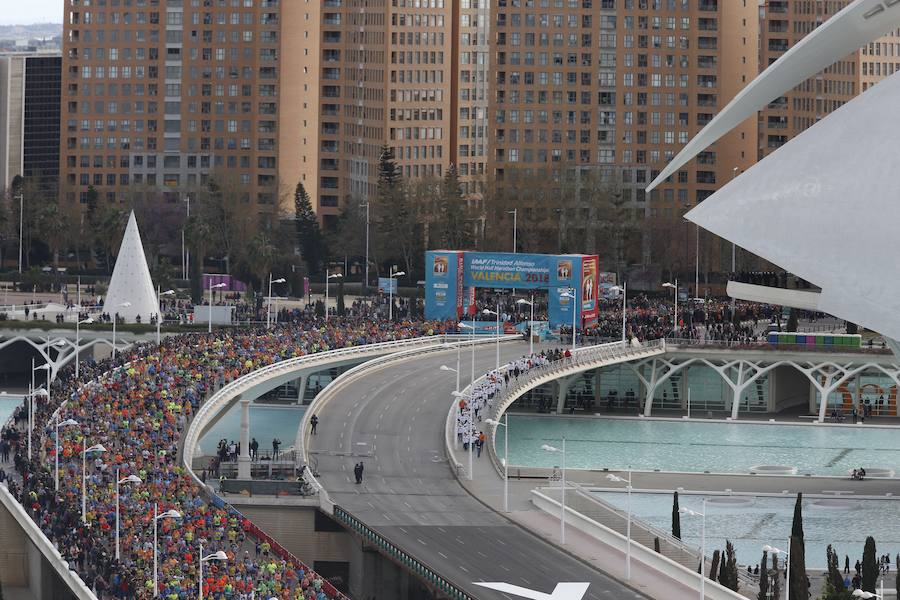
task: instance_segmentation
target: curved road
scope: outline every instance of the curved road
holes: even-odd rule
[[[473,597],[484,600],[520,598],[471,584],[476,581],[501,581],[550,594],[558,582],[590,582],[585,599],[645,599],[643,595],[513,524],[472,497],[455,479],[445,453],[444,431],[456,374],[439,370],[439,365],[455,363],[455,350],[414,358],[376,370],[347,385],[319,412],[318,434],[310,439],[310,452],[317,457],[320,480],[331,499],[410,554],[419,558]],[[476,351],[476,376],[495,366],[495,347],[483,346]],[[527,344],[518,342],[501,345],[501,358],[505,361],[527,353]],[[470,350],[462,350],[462,387],[470,381]],[[361,459],[365,466],[363,485],[354,484],[353,467]],[[480,460],[490,460],[484,452]]]

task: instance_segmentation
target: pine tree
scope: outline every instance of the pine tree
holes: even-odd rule
[[[790,569],[790,600],[809,600],[809,580],[806,573],[805,558],[805,545],[802,520],[802,493],[798,493],[797,499],[795,504],[789,553]]]
[[[861,587],[863,591],[875,592],[879,569],[876,563],[876,549],[874,537],[868,536],[866,539],[864,548],[861,573],[862,577]]]
[[[726,555],[725,551],[720,551],[720,558],[719,571],[716,579],[721,585],[726,586],[727,576],[727,562]]]
[[[719,567],[720,557],[720,550],[715,550],[712,555],[710,568],[709,575],[709,579],[716,581]]]
[[[773,576],[772,585],[772,598],[778,599],[782,597],[780,592],[781,584],[778,560],[778,555],[773,553],[771,557],[772,567],[771,571]]]
[[[768,553],[764,549],[762,556],[762,558],[759,564],[759,590],[757,596],[757,600],[769,600],[768,595]]]
[[[327,255],[324,246],[324,239],[309,196],[301,181],[296,186],[294,198],[295,218],[295,225],[297,237],[297,244],[300,249],[310,275],[318,273],[322,266],[323,258]]]
[[[839,590],[843,589],[843,577],[841,573],[838,556],[831,545],[828,545],[826,550],[827,574],[827,579],[835,590]]]
[[[736,552],[731,541],[726,540],[725,558],[722,562],[722,572],[720,575],[720,583],[724,586],[734,591],[738,591],[739,584],[738,577],[738,569],[737,565]]]
[[[672,514],[672,535],[677,539],[681,540],[680,510],[677,490],[675,491],[674,496]]]

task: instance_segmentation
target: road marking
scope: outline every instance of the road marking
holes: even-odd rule
[[[499,566],[503,569],[508,572],[510,572],[510,569],[505,566],[506,565],[500,564]]]
[[[399,527],[397,528],[405,534],[408,534],[408,531],[402,527]]]
[[[417,538],[417,540],[420,544],[425,545],[427,546],[426,542],[419,538]]]
[[[448,558],[448,556],[441,552],[438,552],[438,553],[443,559],[447,560]]]
[[[352,410],[349,410],[347,414],[348,417],[350,417],[352,413]]]
[[[467,570],[464,566],[460,565],[460,569],[467,573],[469,573],[468,568]]]

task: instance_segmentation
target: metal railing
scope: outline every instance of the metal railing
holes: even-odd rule
[[[452,600],[474,600],[476,599],[453,584],[445,577],[439,574],[437,570],[423,562],[390,541],[381,534],[373,530],[340,506],[334,505],[334,517],[339,521],[366,541],[377,547],[382,553],[408,569],[431,586]]]
[[[886,355],[891,354],[890,348],[870,347],[864,345],[860,347],[837,345],[822,346],[816,345],[799,344],[771,343],[767,340],[749,341],[708,340],[689,338],[667,338],[666,341],[671,351],[680,347],[739,350],[806,352],[829,354],[839,353],[860,354],[881,354]]]

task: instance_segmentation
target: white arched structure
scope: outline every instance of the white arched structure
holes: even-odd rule
[[[112,341],[102,338],[80,339],[77,348],[75,341],[64,338],[35,338],[23,335],[18,335],[0,342],[0,352],[16,343],[26,343],[34,348],[40,355],[45,363],[50,365],[51,380],[55,379],[60,369],[74,360],[76,356],[99,345],[105,345],[112,349]],[[121,351],[130,347],[132,343],[117,340],[116,350]]]
[[[893,75],[852,100],[787,143],[689,212],[686,219],[818,285],[823,290],[818,301],[819,309],[876,330],[893,339],[900,339],[900,281],[896,276],[895,219],[885,217],[896,214],[894,173],[900,168],[900,159],[894,150],[900,130],[895,108],[900,94],[900,76]],[[700,152],[779,95],[863,45],[900,26],[900,3],[896,0],[855,0],[796,44],[737,95],[662,171],[647,189],[653,188]],[[854,229],[864,235],[847,237],[847,219],[852,215]]]

